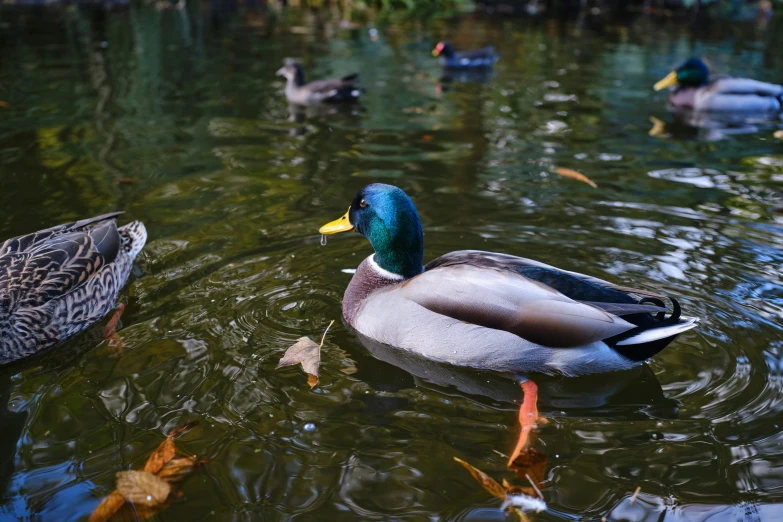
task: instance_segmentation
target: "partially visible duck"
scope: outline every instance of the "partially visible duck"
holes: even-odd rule
[[[306,83],[304,72],[301,64],[291,59],[286,59],[282,68],[277,71],[276,75],[283,76],[287,79],[285,91],[288,101],[295,104],[306,105],[320,103],[330,103],[351,102],[357,100],[365,90],[357,85],[358,79],[358,74],[352,74],[339,79],[333,79],[317,81]]]
[[[345,321],[362,335],[383,344],[410,351],[444,363],[503,372],[579,375],[632,368],[663,349],[679,334],[696,326],[696,319],[681,317],[679,303],[671,297],[673,312],[665,318],[666,308],[659,294],[618,285],[589,276],[559,269],[533,260],[503,254],[479,251],[457,251],[441,256],[423,267],[423,230],[416,208],[405,192],[391,185],[371,184],[358,191],[345,215],[319,229],[323,235],[355,230],[370,240],[375,252],[360,264],[344,294],[342,308]]]
[[[479,50],[466,51],[456,52],[448,42],[441,41],[435,47],[432,52],[433,57],[440,57],[441,63],[445,68],[485,68],[492,67],[499,58],[498,54],[494,52],[494,47],[490,46]]]
[[[9,363],[51,347],[97,322],[113,309],[119,292],[129,277],[135,258],[146,242],[147,233],[143,224],[137,220],[118,228],[115,219],[122,212],[115,212],[39,231],[9,239],[0,244],[0,364]]]
[[[669,96],[669,102],[676,108],[698,111],[734,112],[779,112],[783,106],[783,86],[750,79],[725,76],[710,78],[709,69],[700,58],[690,58],[654,85],[656,91],[674,86]]]

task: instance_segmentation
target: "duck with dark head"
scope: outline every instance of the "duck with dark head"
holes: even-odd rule
[[[344,320],[362,335],[383,344],[413,352],[431,359],[460,366],[504,372],[579,375],[632,368],[663,349],[680,334],[696,326],[696,319],[681,317],[678,301],[670,297],[672,312],[667,318],[662,294],[626,287],[585,275],[563,270],[532,260],[504,254],[471,250],[455,251],[423,265],[423,230],[417,209],[404,191],[392,185],[371,184],[359,190],[345,215],[319,229],[323,235],[355,230],[369,240],[375,251],[360,264],[345,292],[343,307]]]
[[[492,67],[499,58],[498,54],[494,52],[494,47],[490,46],[477,50],[459,51],[455,51],[451,44],[441,40],[432,51],[432,56],[440,58],[442,66],[446,68],[459,69],[479,69]]]
[[[729,112],[762,113],[779,112],[783,106],[783,86],[751,79],[727,76],[719,76],[711,77],[708,66],[702,59],[693,57],[687,60],[654,85],[654,90],[658,91],[673,86],[669,96],[669,102],[675,109],[684,109],[702,112]]]

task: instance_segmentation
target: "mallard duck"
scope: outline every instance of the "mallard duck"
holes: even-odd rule
[[[115,219],[122,212],[115,212],[39,231],[7,240],[0,245],[0,364],[11,362],[51,347],[97,322],[113,309],[117,295],[128,279],[134,260],[145,244],[147,235],[144,225],[137,220],[118,228]]]
[[[699,58],[690,58],[654,85],[654,90],[658,91],[675,85],[669,96],[669,101],[674,108],[688,109],[697,111],[775,112],[781,110],[783,102],[783,86],[750,79],[725,76],[715,77],[711,79],[708,66]]]
[[[301,64],[291,59],[286,59],[283,67],[278,70],[276,74],[285,77],[287,81],[285,91],[288,101],[295,104],[306,105],[320,103],[335,103],[356,101],[365,90],[357,85],[358,79],[358,74],[352,74],[339,79],[330,79],[306,83],[304,72]]]
[[[344,319],[359,335],[445,363],[503,372],[578,375],[631,368],[663,349],[679,334],[694,327],[697,319],[681,317],[679,303],[671,297],[673,312],[667,317],[661,294],[621,286],[583,274],[563,270],[532,260],[498,253],[470,250],[452,252],[423,265],[423,230],[417,211],[408,194],[393,185],[371,184],[358,191],[345,215],[319,228],[322,235],[355,230],[369,240],[375,251],[359,265],[345,292],[342,305]]]
[[[448,42],[440,41],[431,52],[434,57],[440,57],[441,63],[443,67],[457,69],[486,68],[493,66],[495,62],[499,59],[499,55],[494,52],[494,47],[490,46],[479,50],[466,51],[456,52]]]

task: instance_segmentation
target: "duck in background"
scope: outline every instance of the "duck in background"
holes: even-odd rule
[[[143,224],[137,220],[118,228],[115,219],[122,212],[115,212],[43,230],[9,239],[0,244],[0,364],[12,362],[52,347],[99,321],[114,308],[119,291],[126,283],[136,257],[146,243],[147,233]],[[115,326],[123,308],[121,304],[110,324]]]
[[[783,106],[783,86],[750,79],[725,76],[716,76],[711,78],[708,66],[700,58],[690,58],[654,85],[654,90],[658,91],[670,87],[674,87],[669,94],[669,102],[674,108],[704,112],[725,112],[768,113],[780,111]]]
[[[345,215],[319,229],[323,235],[356,230],[369,240],[376,252],[360,264],[344,294],[342,308],[345,321],[360,334],[375,341],[445,363],[500,372],[576,375],[631,369],[669,345],[677,335],[693,328],[698,320],[681,316],[679,303],[670,297],[673,311],[667,318],[662,294],[625,287],[586,275],[563,270],[532,260],[504,254],[470,250],[452,252],[423,265],[423,231],[417,210],[408,195],[396,186],[374,183],[358,191]]]
[[[285,77],[287,81],[285,91],[285,95],[290,103],[301,105],[306,105],[324,103],[340,103],[356,101],[366,90],[358,85],[358,74],[353,74],[337,79],[322,80],[306,83],[304,71],[300,63],[290,58],[285,60],[284,66],[277,71],[276,75]]]
[[[479,69],[492,67],[499,58],[499,54],[494,52],[494,47],[490,46],[477,50],[456,52],[448,42],[440,41],[432,51],[432,56],[440,58],[441,63],[444,68],[459,69]]]

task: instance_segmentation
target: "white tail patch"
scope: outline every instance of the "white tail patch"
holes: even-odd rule
[[[616,343],[619,346],[642,344],[662,339],[673,336],[694,328],[698,322],[698,318],[682,318],[680,323],[672,325],[649,329],[631,337],[622,340]]]

